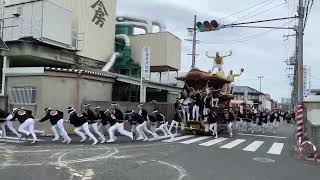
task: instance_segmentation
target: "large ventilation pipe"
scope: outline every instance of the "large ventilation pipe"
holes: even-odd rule
[[[119,39],[123,39],[125,42],[125,46],[130,46],[131,45],[130,42],[129,36],[125,34],[120,34],[116,35],[116,38]]]
[[[150,32],[154,31],[153,30],[153,26],[157,26],[159,27],[159,31],[161,32],[165,32],[166,30],[166,26],[163,22],[156,20],[148,20],[141,17],[137,17],[126,15],[121,15],[116,18],[120,21],[126,21],[139,22],[147,24],[148,28],[152,30]]]
[[[117,20],[126,22],[126,21],[129,22],[140,22],[146,24],[148,29],[149,29],[149,33],[152,33],[153,25],[152,26],[152,21],[137,17],[135,17],[127,15],[123,15],[121,16],[117,16]]]
[[[107,72],[109,72],[112,67],[114,64],[117,58],[121,56],[121,54],[117,52],[116,52],[114,53],[113,53],[108,63],[103,67],[102,71]]]
[[[159,21],[152,21],[152,23],[154,26],[158,26],[159,27],[159,31],[161,32],[165,32],[166,30],[166,26],[163,22]]]
[[[145,30],[146,33],[151,33],[152,31],[152,30],[147,24],[140,22],[132,22],[128,21],[126,22],[116,22],[116,26],[131,26],[140,28]]]

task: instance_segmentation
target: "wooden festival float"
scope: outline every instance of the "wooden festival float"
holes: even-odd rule
[[[226,88],[228,88],[231,82],[225,78],[222,77],[215,74],[211,74],[197,69],[193,69],[186,75],[182,77],[177,77],[176,79],[184,82],[187,86],[195,91],[204,91],[207,87],[207,83],[211,90],[211,91],[215,91],[219,92],[216,98],[219,98],[218,106],[215,111],[218,117],[218,132],[221,133],[226,130],[226,123],[227,123],[225,119],[224,112],[230,108],[229,104],[234,97],[233,95],[229,94]],[[192,120],[186,122],[185,133],[188,134],[198,134],[205,135],[209,134],[209,130],[207,122],[204,122],[202,117],[200,121],[196,121]],[[192,91],[191,94],[186,95],[188,96],[192,95]]]

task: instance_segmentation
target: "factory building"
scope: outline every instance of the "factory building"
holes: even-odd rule
[[[39,118],[44,114],[43,109],[48,106],[63,110],[72,105],[80,110],[82,102],[95,101],[127,101],[134,102],[145,101],[174,102],[181,90],[178,86],[149,81],[152,73],[158,73],[178,71],[180,67],[181,55],[181,40],[166,30],[164,23],[158,21],[128,16],[116,16],[116,0],[11,0],[1,5],[1,32],[2,38],[8,48],[1,48],[1,58],[0,62],[1,82],[0,107],[6,109],[23,106],[34,111],[35,118]],[[145,33],[139,35],[133,34],[136,28],[142,29]],[[155,33],[154,29],[158,29]]]

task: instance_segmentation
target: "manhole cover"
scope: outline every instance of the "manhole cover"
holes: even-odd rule
[[[274,163],[275,161],[275,160],[267,158],[254,158],[252,159],[259,162],[268,163]]]

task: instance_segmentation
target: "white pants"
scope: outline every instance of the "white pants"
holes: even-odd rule
[[[124,123],[118,123],[117,121],[117,123],[110,127],[108,131],[109,133],[110,141],[115,141],[116,139],[115,135],[114,134],[116,130],[122,135],[126,136],[130,138],[132,137],[132,133],[131,133],[128,131],[124,129]]]
[[[218,136],[217,127],[217,123],[213,123],[209,124],[209,131],[213,132],[213,135],[214,133],[217,138]]]
[[[101,139],[101,140],[105,140],[105,138],[103,134],[99,131],[98,127],[98,123],[97,122],[95,123],[89,124],[89,128],[92,128],[94,133],[98,135]]]
[[[231,122],[229,122],[227,126],[228,130],[230,136],[233,136],[233,128],[232,127],[233,123]]]
[[[191,120],[190,119],[189,106],[183,106],[183,112],[182,110],[184,122]]]
[[[153,122],[150,124],[150,128],[151,132],[156,134],[157,124],[157,122]]]
[[[51,127],[52,133],[53,131],[55,138],[53,139],[57,140],[59,139],[59,135],[62,136],[65,141],[69,140],[70,138],[64,128],[63,122],[65,121],[62,119],[61,119],[57,122],[58,123],[54,125]]]
[[[273,123],[273,127],[276,129],[279,127],[280,123],[279,121],[274,121]]]
[[[262,126],[262,131],[265,132],[265,131],[268,127],[268,124],[267,123],[263,123]]]
[[[148,137],[143,137],[144,135],[143,136],[144,132],[145,132],[152,135],[154,138],[158,137],[158,135],[154,133],[147,129],[146,122],[142,122],[144,123],[137,125],[136,130],[137,128],[138,134],[138,139],[145,139]]]
[[[105,131],[101,128],[104,127],[107,133],[110,127],[110,124],[102,125],[101,122],[98,126],[99,133],[100,131],[102,134],[106,134],[104,133]]]
[[[75,129],[75,133],[81,137],[83,141],[85,138],[86,140],[86,135],[90,137],[95,143],[97,140],[91,132],[90,133],[89,127],[87,122],[82,125],[83,126],[77,127]],[[84,133],[81,131],[82,129],[84,132]]]
[[[11,120],[13,116],[10,114],[6,119],[6,121],[2,123],[1,124],[2,132],[2,136],[5,137],[6,137],[6,131],[5,127],[7,126],[9,130],[13,133],[19,138],[21,136],[13,126],[13,124]]]
[[[27,135],[28,137],[31,134],[33,138],[34,141],[37,140],[36,133],[35,135],[34,128],[35,123],[34,119],[30,118],[26,120],[19,126],[18,131]]]
[[[203,110],[203,115],[205,116],[204,119],[206,122],[208,118],[207,116],[209,112],[209,108],[206,108],[206,106]]]
[[[136,127],[138,125],[131,125],[131,132],[132,132],[134,136],[138,136],[138,133]]]
[[[199,106],[194,105],[193,108],[192,114],[193,120],[199,121]]]
[[[173,119],[170,125],[169,129],[170,133],[172,129],[175,125],[175,134],[177,134],[177,133],[179,122],[178,122],[174,120]],[[184,123],[180,122],[181,130],[184,130]]]
[[[222,71],[223,71],[223,65],[221,64],[214,64],[214,66],[212,68],[212,73],[213,73],[215,68],[218,68],[218,72],[219,70]]]
[[[279,122],[275,120],[272,125],[273,127],[272,129],[273,131],[274,134],[277,129],[278,129],[280,122]]]
[[[165,124],[160,124],[160,125],[157,129],[156,127],[156,131],[160,131],[165,135],[163,136],[171,135],[171,133],[168,128],[168,122],[163,123]]]

